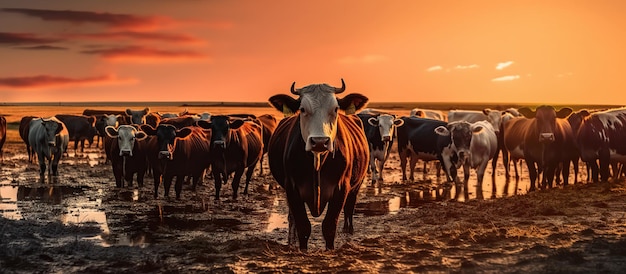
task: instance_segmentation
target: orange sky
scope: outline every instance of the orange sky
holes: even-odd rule
[[[140,0],[130,1],[0,0],[0,100],[6,102],[59,101],[265,101],[275,93],[288,93],[293,80],[299,87],[314,83],[339,84],[344,77],[348,92],[362,92],[374,102],[412,101],[417,102],[479,102],[613,104],[626,104],[626,78],[622,74],[622,67],[626,62],[626,1],[412,1],[329,1],[278,1]]]

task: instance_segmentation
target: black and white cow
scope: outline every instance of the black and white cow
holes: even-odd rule
[[[432,119],[413,117],[401,117],[400,119],[404,122],[402,126],[397,128],[398,149],[401,165],[403,181],[407,181],[406,170],[407,159],[410,159],[410,180],[414,182],[414,169],[418,159],[425,161],[437,161],[442,162],[441,153],[443,148],[448,145],[447,141],[442,137],[435,133],[435,129],[440,126],[444,126],[448,123],[441,121]],[[426,178],[428,172],[424,169],[424,177]],[[437,171],[437,178],[441,174]],[[451,181],[450,176],[447,180]]]
[[[385,163],[390,153],[395,135],[395,128],[403,125],[404,121],[400,119],[396,119],[394,115],[388,114],[373,114],[365,112],[360,112],[357,116],[362,120],[366,137],[369,145],[370,157],[369,168],[372,173],[372,183],[383,179],[383,171]]]

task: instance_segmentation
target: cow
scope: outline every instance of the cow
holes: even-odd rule
[[[261,124],[263,128],[263,154],[260,161],[259,166],[260,171],[259,174],[261,177],[263,174],[263,157],[267,154],[269,146],[269,141],[275,130],[277,126],[278,122],[275,116],[271,114],[264,114],[259,116],[258,115],[258,119]]]
[[[196,122],[196,118],[195,120],[194,117],[190,116],[182,116],[178,117],[168,118],[163,118],[160,122],[160,124],[169,124],[174,126],[178,129],[179,129],[190,126],[194,126]]]
[[[592,173],[591,177],[594,182],[607,182],[610,176],[609,167],[612,161],[626,163],[626,107],[621,107],[592,113],[583,119],[577,132],[576,143],[579,149],[581,158],[591,169]]]
[[[326,84],[314,84],[296,89],[294,81],[290,92],[300,98],[296,99],[286,94],[280,94],[270,97],[269,101],[273,107],[287,115],[294,114],[281,120],[270,140],[268,153],[268,157],[271,173],[281,187],[285,189],[289,208],[289,244],[294,244],[297,235],[300,250],[306,250],[311,232],[311,226],[306,209],[307,204],[312,216],[319,217],[328,204],[328,209],[322,223],[322,229],[327,249],[334,249],[334,244],[339,216],[343,209],[344,215],[343,232],[354,233],[353,216],[359,190],[366,175],[369,153],[367,142],[360,119],[353,114],[367,103],[368,97],[354,93],[338,99],[337,95],[345,91],[345,84],[342,78],[342,88],[336,88]],[[346,111],[344,115],[339,110]]]
[[[411,118],[412,117],[416,117],[433,119],[443,121],[447,121],[448,119],[447,115],[442,112],[444,111],[439,110],[427,109],[417,108],[413,108],[410,113]]]
[[[369,167],[372,173],[372,182],[375,182],[379,180],[383,181],[383,171],[385,163],[389,156],[395,135],[395,128],[401,126],[405,122],[400,119],[396,119],[394,115],[388,114],[381,114],[377,115],[373,114],[360,112],[357,116],[361,119],[364,128],[364,132],[368,141],[368,147],[370,152]]]
[[[97,132],[97,139],[96,143],[97,147],[98,147],[102,139],[103,146],[104,148],[104,143],[106,139],[106,134],[105,129],[107,126],[111,126],[115,127],[119,126],[120,122],[122,116],[118,114],[119,115],[113,114],[101,114],[96,116],[95,128]]]
[[[65,125],[55,117],[45,119],[43,118],[33,119],[30,121],[28,135],[29,144],[31,145],[39,160],[40,172],[40,182],[43,183],[45,178],[46,164],[49,163],[48,173],[49,175],[58,176],[58,164],[63,154],[66,150],[69,142],[69,134]]]
[[[414,182],[414,169],[418,159],[428,162],[437,160],[442,164],[441,151],[447,143],[441,143],[444,139],[435,133],[435,129],[440,126],[446,126],[446,122],[437,120],[424,118],[403,116],[400,119],[404,122],[402,126],[397,128],[398,150],[398,154],[400,159],[402,172],[402,180],[407,181],[406,169],[407,161],[410,157],[410,175],[409,180]],[[427,175],[427,171],[424,168],[424,179]],[[438,169],[437,177],[441,176]],[[448,181],[452,180],[448,176]]]
[[[33,163],[35,161],[34,156],[36,156],[32,147],[30,144],[28,139],[30,127],[30,122],[34,119],[39,117],[33,116],[25,116],[21,118],[19,128],[18,127],[19,134],[21,138],[25,144],[27,149],[28,159],[29,163]]]
[[[230,116],[218,115],[212,116],[211,122],[199,120],[196,125],[211,131],[210,142],[210,162],[215,185],[215,200],[219,202],[219,198],[222,182],[226,183],[230,175],[234,173],[232,183],[233,199],[237,200],[239,186],[242,175],[246,172],[245,188],[243,193],[247,194],[250,181],[256,165],[261,159],[263,152],[263,147],[262,126],[252,121],[245,121],[241,119],[237,119],[231,120]]]
[[[495,131],[490,123],[486,121],[480,121],[473,123],[464,121],[449,122],[446,126],[440,126],[435,129],[436,134],[449,138],[449,145],[442,152],[442,158],[447,159],[458,159],[455,163],[445,160],[443,161],[444,169],[447,173],[456,176],[456,172],[451,171],[463,165],[464,177],[463,182],[466,195],[466,199],[468,195],[468,182],[470,175],[470,168],[475,169],[477,173],[477,184],[476,191],[477,199],[483,199],[482,186],[485,170],[489,161],[493,159],[497,151],[498,143],[497,137]],[[492,197],[496,196],[495,184],[492,184]],[[455,177],[452,181],[457,181]]]
[[[7,128],[6,118],[4,116],[0,116],[0,162],[3,162],[4,158],[3,153],[3,147],[6,140],[6,136]]]
[[[514,117],[512,114],[508,113],[503,115],[502,119],[501,130],[500,130],[503,140],[504,145],[502,149],[503,162],[505,169],[505,177],[508,182],[510,179],[510,166],[509,161],[513,162],[516,182],[520,179],[518,168],[518,162],[524,158],[523,144],[524,142],[524,135],[527,131],[532,121],[525,117]]]
[[[84,152],[84,144],[86,139],[91,147],[94,138],[97,134],[97,131],[95,127],[96,117],[94,116],[74,115],[62,114],[58,114],[54,116],[65,124],[69,134],[70,141],[74,141],[74,148],[75,154],[77,151],[79,141],[81,144],[81,152]]]
[[[158,162],[152,161],[150,163],[155,169],[155,176],[154,194],[155,200],[158,196],[158,189],[160,181],[157,178],[158,174],[162,172],[162,181],[164,185],[164,196],[169,198],[169,192],[174,175],[176,178],[175,187],[176,199],[180,199],[180,197],[185,176],[191,176],[193,180],[193,189],[194,191],[199,181],[203,178],[205,169],[209,167],[210,163],[210,145],[208,141],[209,136],[200,127],[185,127],[181,129],[177,129],[173,125],[163,124],[154,129],[149,125],[141,125],[140,129],[149,135],[157,137],[156,142],[156,148],[159,152],[152,154],[149,150],[148,154],[158,157]],[[153,157],[148,155],[149,158]]]
[[[136,110],[126,109],[125,113],[130,117],[130,124],[146,124],[146,117],[149,112],[150,112],[150,108],[147,107],[142,110]]]
[[[572,108],[562,108],[557,112],[553,106],[541,105],[534,112],[528,108],[520,108],[519,111],[523,116],[531,120],[530,124],[524,134],[523,148],[525,160],[528,168],[531,181],[529,191],[534,191],[538,175],[538,171],[543,171],[542,188],[547,186],[552,187],[555,173],[558,165],[562,163],[562,172],[564,185],[568,185],[569,169],[569,164],[572,160],[572,156],[567,151],[576,150],[574,136],[569,123],[565,118],[572,112]]]
[[[113,126],[107,126],[105,129],[107,135],[112,140],[109,153],[113,171],[116,182],[118,188],[124,187],[124,179],[132,188],[133,175],[137,173],[137,182],[139,187],[143,187],[143,183],[144,175],[147,169],[147,163],[146,150],[142,147],[142,141],[148,136],[144,132],[138,131],[135,127],[128,125],[122,125],[117,128]]]
[[[448,113],[448,122],[461,121],[466,121],[472,123],[485,120],[489,122],[492,126],[495,132],[498,137],[498,146],[496,154],[492,162],[492,176],[495,176],[496,172],[497,163],[499,154],[503,147],[503,139],[500,133],[501,123],[503,112],[498,110],[494,110],[489,108],[486,108],[481,111],[469,110],[450,110]]]

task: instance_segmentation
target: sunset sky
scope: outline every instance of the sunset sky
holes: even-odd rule
[[[340,87],[342,77],[347,85],[346,93],[359,92],[369,97],[371,102],[478,102],[612,104],[626,104],[626,1],[581,1],[559,0],[537,1],[438,1],[422,0],[384,1],[359,0],[339,1],[330,0],[302,1],[135,0],[131,1],[0,0],[0,102],[140,101],[265,101],[276,93],[288,93],[292,81],[299,87],[314,83],[326,83]]]

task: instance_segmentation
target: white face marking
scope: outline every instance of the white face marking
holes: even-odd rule
[[[396,119],[391,115],[385,114],[381,115],[377,117],[378,122],[378,126],[382,141],[391,141],[393,136],[394,125],[394,121]]]
[[[117,127],[119,123],[118,122],[118,115],[108,115],[106,114],[104,115],[105,119],[106,126],[110,126]]]
[[[137,131],[134,127],[127,125],[121,125],[118,129],[118,137],[119,155],[121,156],[127,154],[133,157],[133,152],[135,141],[135,136]]]
[[[300,90],[301,101],[300,108],[300,121],[301,133],[306,145],[304,150],[311,151],[315,145],[315,141],[328,140],[326,144],[320,144],[316,147],[324,146],[325,149],[331,152],[334,152],[334,141],[337,129],[338,109],[338,103],[334,93],[335,89],[325,84],[313,85],[305,87]]]

